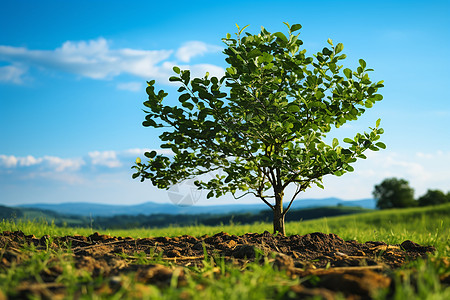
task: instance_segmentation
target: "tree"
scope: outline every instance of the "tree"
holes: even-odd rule
[[[384,180],[378,185],[374,187],[373,195],[377,202],[377,208],[381,209],[398,208],[402,208],[415,206],[418,204],[414,199],[414,189],[409,186],[409,182],[403,179],[389,178]]]
[[[208,73],[202,78],[191,78],[189,70],[181,70],[177,67],[172,68],[177,75],[168,80],[180,83],[178,99],[182,106],[165,106],[162,101],[168,94],[164,91],[155,92],[154,80],[148,82],[147,93],[149,97],[144,104],[148,109],[143,126],[168,129],[159,136],[163,143],[161,147],[173,150],[173,157],[157,155],[156,151],[144,153],[149,162],[144,163],[137,159],[133,178],[149,179],[158,188],[167,189],[173,184],[189,178],[197,177],[196,187],[209,190],[207,197],[220,196],[230,192],[236,199],[251,194],[259,198],[273,210],[273,221],[274,233],[285,234],[284,218],[298,194],[314,184],[322,188],[322,179],[326,174],[342,175],[353,170],[352,164],[359,158],[367,158],[363,153],[369,149],[375,151],[386,146],[378,141],[383,131],[379,119],[369,133],[359,133],[352,139],[343,139],[349,147],[341,147],[337,138],[331,139],[331,146],[325,143],[326,134],[349,121],[355,120],[383,96],[376,92],[383,86],[383,82],[373,83],[369,78],[366,62],[361,59],[355,72],[338,64],[346,57],[341,43],[336,45],[328,38],[329,45],[312,57],[307,57],[298,34],[294,34],[302,25],[285,23],[289,29],[287,36],[281,32],[269,33],[264,27],[258,35],[243,32],[246,27],[239,28],[234,39],[229,33],[223,40],[226,45],[224,52],[229,66],[222,78],[210,77]],[[296,187],[286,207],[283,205],[286,188],[291,185]],[[209,180],[203,180],[197,176],[218,170],[222,173]]]
[[[450,202],[450,193],[447,193],[447,195],[443,192],[439,190],[428,190],[425,195],[421,196],[418,200],[419,207],[420,206],[437,205],[446,203]]]

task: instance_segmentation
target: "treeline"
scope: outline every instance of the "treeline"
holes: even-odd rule
[[[129,215],[118,215],[111,217],[97,217],[93,218],[93,227],[97,227],[101,229],[108,228],[112,229],[123,228],[150,227],[154,228],[172,226],[179,226],[200,225],[213,226],[225,224],[251,224],[257,222],[271,222],[273,218],[273,212],[270,210],[254,213],[241,213],[221,215],[202,214],[196,215],[171,215],[167,214],[147,215],[139,215],[135,216]],[[333,207],[323,207],[289,211],[286,215],[286,221],[297,221],[351,214],[371,211],[373,210],[356,207],[335,206]]]
[[[420,206],[425,206],[445,204],[450,202],[450,192],[445,193],[440,190],[434,190],[430,189],[423,195],[416,199],[414,197],[414,189],[409,186],[409,182],[404,179],[392,178],[388,178],[374,187],[373,195],[377,202],[377,208],[381,209],[413,207]]]
[[[108,217],[101,217],[99,216],[91,217],[67,215],[63,215],[47,211],[40,211],[35,209],[22,211],[19,209],[0,206],[0,219],[40,219],[48,222],[52,222],[58,226],[83,227],[91,227],[95,229],[117,229],[140,228],[157,228],[171,226],[181,226],[200,225],[213,226],[225,224],[251,224],[257,222],[271,222],[273,218],[273,212],[269,210],[256,213],[212,214],[184,215],[155,214],[153,215],[119,215]],[[286,221],[293,221],[306,220],[365,212],[371,210],[358,207],[336,206],[331,206],[288,211],[290,212],[286,216]],[[30,214],[30,210],[34,213]]]
[[[0,219],[4,219],[19,218],[23,217],[23,213],[20,209],[16,209],[0,205]]]

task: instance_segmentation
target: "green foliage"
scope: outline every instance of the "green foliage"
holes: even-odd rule
[[[419,198],[418,201],[419,206],[437,205],[446,203],[450,202],[450,192],[446,194],[443,192],[439,190],[428,190],[427,193]]]
[[[369,77],[365,61],[361,59],[356,70],[344,69],[340,63],[345,57],[342,44],[333,45],[332,40],[327,40],[330,45],[311,57],[306,56],[306,50],[301,48],[303,43],[294,32],[302,28],[298,24],[291,26],[287,23],[288,35],[278,32],[271,34],[264,27],[259,34],[242,33],[245,28],[239,28],[235,39],[229,34],[223,40],[227,47],[224,51],[229,66],[221,79],[215,77],[191,78],[190,71],[174,67],[175,75],[169,81],[180,83],[178,100],[181,106],[167,106],[162,103],[167,94],[162,90],[156,92],[154,80],[148,82],[147,93],[149,97],[144,104],[148,109],[143,126],[167,129],[160,136],[163,148],[172,150],[174,157],[146,153],[147,163],[137,162],[134,167],[137,171],[132,178],[149,179],[156,187],[166,189],[179,181],[222,169],[224,175],[218,175],[210,180],[196,180],[197,188],[209,190],[208,197],[218,197],[230,192],[236,199],[250,193],[260,198],[274,211],[274,219],[282,220],[290,206],[283,210],[284,189],[289,185],[295,185],[297,189],[290,202],[302,191],[314,184],[322,187],[322,177],[329,174],[340,176],[353,170],[352,164],[359,158],[367,158],[363,153],[367,150],[377,151],[386,147],[378,141],[382,132],[379,119],[369,133],[359,133],[353,138],[343,139],[349,146],[339,146],[339,140],[333,139],[332,145],[327,145],[323,140],[333,127],[337,128],[349,121],[355,120],[376,102],[384,98],[376,92],[383,86],[383,81],[373,83]],[[284,223],[274,221],[274,231],[284,232]]]
[[[373,191],[373,195],[377,202],[377,207],[381,209],[398,208],[412,207],[417,206],[417,201],[414,200],[414,189],[409,186],[409,182],[404,179],[391,178],[387,178],[381,183],[375,186]]]

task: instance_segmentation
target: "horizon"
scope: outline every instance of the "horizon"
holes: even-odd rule
[[[189,207],[194,206],[198,207],[221,206],[226,206],[249,205],[255,205],[268,206],[263,202],[261,201],[257,202],[240,204],[242,203],[228,203],[218,204],[210,203],[202,205],[198,205],[195,203],[192,205],[181,205],[171,202],[158,202],[148,201],[137,203],[129,204],[125,204],[98,202],[85,202],[81,201],[79,202],[57,202],[59,203],[43,202],[29,203],[13,205],[6,205],[12,207],[16,207],[32,205],[71,205],[69,204],[77,205],[90,204],[88,205],[123,206],[138,206],[143,204],[147,204],[168,205],[172,205],[182,207]],[[374,201],[377,199],[371,198],[357,199],[353,200],[343,199],[336,197],[328,197],[326,198],[317,198],[299,199],[295,199],[294,202],[305,201],[317,201],[334,200],[344,202]]]
[[[324,190],[313,186],[297,197],[320,199],[333,197],[354,200],[372,198],[373,187],[387,178],[396,177],[408,180],[418,199],[430,188],[450,192],[450,139],[444,137],[450,116],[450,96],[442,89],[449,83],[450,49],[450,3],[446,1],[380,1],[375,4],[356,1],[345,1],[337,5],[327,0],[318,8],[315,1],[257,1],[214,3],[204,1],[160,3],[109,1],[47,1],[42,4],[27,0],[22,2],[4,1],[0,2],[0,26],[4,29],[0,37],[0,164],[0,204],[7,206],[33,203],[96,202],[103,204],[174,203],[188,203],[201,206],[263,203],[259,199],[250,196],[237,200],[228,195],[217,199],[206,199],[207,192],[193,191],[192,179],[166,190],[159,190],[149,183],[131,179],[131,168],[137,156],[143,158],[145,151],[156,150],[161,154],[159,132],[142,126],[146,82],[156,78],[158,88],[168,91],[167,102],[174,104],[178,96],[175,85],[167,83],[174,65],[193,70],[194,75],[201,76],[207,71],[214,75],[222,74],[227,66],[224,60],[222,38],[227,34],[236,32],[235,22],[242,27],[250,23],[246,31],[256,34],[263,25],[269,32],[286,31],[285,22],[301,24],[300,37],[309,56],[326,47],[328,37],[336,44],[343,43],[347,59],[341,61],[344,67],[354,68],[361,57],[374,72],[370,74],[373,81],[384,80],[385,87],[379,91],[385,97],[357,120],[332,131],[327,138],[336,136],[339,140],[369,130],[379,117],[385,132],[380,139],[388,149],[366,154],[368,158],[353,164],[355,171],[339,177],[329,175],[324,177]]]

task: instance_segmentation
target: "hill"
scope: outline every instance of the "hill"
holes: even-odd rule
[[[224,205],[202,206],[182,206],[171,204],[150,202],[134,205],[114,205],[94,203],[76,202],[74,203],[66,203],[52,204],[44,203],[28,204],[16,206],[16,208],[30,208],[54,212],[65,215],[72,215],[90,217],[105,217],[119,215],[138,215],[142,214],[149,215],[156,215],[160,214],[173,215],[219,214],[250,213],[256,213],[269,209],[264,203],[254,204],[236,204]],[[375,209],[375,200],[371,199],[367,199],[352,201],[348,201],[337,198],[328,198],[324,199],[300,199],[293,202],[292,206],[292,210],[317,207],[336,206],[347,206],[371,209]]]
[[[53,223],[58,226],[90,227],[97,229],[103,229],[107,228],[114,229],[145,228],[158,228],[170,226],[190,226],[196,224],[215,226],[222,224],[251,224],[257,222],[270,222],[273,217],[273,212],[267,209],[259,211],[249,212],[220,213],[212,214],[180,214],[176,215],[168,214],[158,214],[146,215],[142,214],[134,215],[130,215],[120,214],[112,216],[96,216],[92,217],[61,214],[48,210],[41,210],[34,208],[10,208],[0,206],[0,216],[5,219],[40,220]],[[358,207],[338,206],[323,207],[299,209],[292,209],[286,216],[286,221],[290,221],[309,220],[324,217],[338,216],[371,211],[371,210]]]

